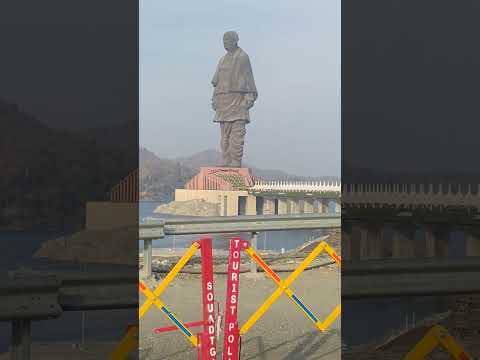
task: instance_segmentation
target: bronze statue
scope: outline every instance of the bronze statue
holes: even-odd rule
[[[212,99],[212,106],[216,113],[214,121],[220,123],[221,135],[221,147],[224,164],[222,165],[229,167],[241,167],[241,163],[243,155],[244,140],[246,132],[246,124],[250,122],[249,109],[253,107],[255,101],[258,95],[249,58],[247,54],[238,46],[238,34],[232,30],[224,34],[223,38],[224,46],[227,52],[219,61],[212,83],[214,87],[214,91]]]

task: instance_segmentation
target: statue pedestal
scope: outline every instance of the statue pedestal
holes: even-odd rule
[[[254,178],[249,168],[216,167],[201,167],[199,173],[194,177],[185,185],[185,189],[192,190],[244,190],[254,185]]]

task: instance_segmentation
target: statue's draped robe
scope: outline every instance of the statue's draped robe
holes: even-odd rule
[[[255,101],[257,97],[257,91],[249,58],[247,54],[242,49],[238,47],[235,51],[229,52],[221,58],[212,81],[214,88],[213,101],[216,111],[214,122],[230,122],[240,120],[250,121],[249,115],[248,100]]]
[[[225,166],[240,167],[243,154],[244,139],[246,132],[245,124],[250,122],[249,109],[252,106],[258,95],[254,80],[250,61],[248,56],[241,48],[237,48],[234,52],[229,52],[221,58],[212,81],[214,88],[214,92],[212,100],[216,112],[214,122],[219,122],[221,130],[221,147]]]

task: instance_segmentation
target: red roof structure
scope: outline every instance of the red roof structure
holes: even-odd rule
[[[188,182],[187,182],[184,189],[193,190],[224,190],[228,191],[241,190],[245,190],[254,185],[254,178],[250,171],[250,169],[246,168],[213,167],[201,167],[199,173]]]

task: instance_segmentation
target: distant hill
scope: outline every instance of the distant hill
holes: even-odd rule
[[[196,170],[182,164],[178,161],[160,158],[155,154],[144,148],[139,148],[139,192],[143,200],[154,200],[164,202],[172,201],[175,188],[182,187],[191,178],[196,174]]]
[[[166,202],[173,200],[175,188],[182,188],[188,180],[198,173],[199,168],[203,166],[220,166],[222,163],[222,157],[219,151],[209,149],[194,154],[188,157],[184,157],[175,159],[163,159],[145,148],[140,148],[140,188],[141,198],[145,200],[155,200]],[[257,179],[270,180],[338,180],[338,178],[332,177],[306,177],[293,175],[280,170],[270,169],[261,169],[244,163],[244,167],[249,167]]]
[[[129,121],[114,127],[104,127],[87,129],[77,132],[85,139],[96,142],[105,146],[122,150],[126,153],[135,156],[135,163],[137,160],[137,154],[136,149],[138,149],[138,138],[139,134],[138,123],[137,121]]]
[[[184,166],[193,169],[198,169],[203,166],[221,166],[222,162],[222,156],[220,152],[212,149],[201,151],[192,155],[188,157],[180,158],[176,160]]]
[[[27,227],[46,225],[50,227],[82,227],[86,201],[107,200],[110,188],[137,166],[137,157],[132,155],[132,149],[108,143],[105,133],[95,134],[95,130],[77,132],[53,129],[44,125],[33,116],[22,111],[19,106],[0,100],[0,205],[0,226]],[[114,134],[117,129],[111,129]]]

